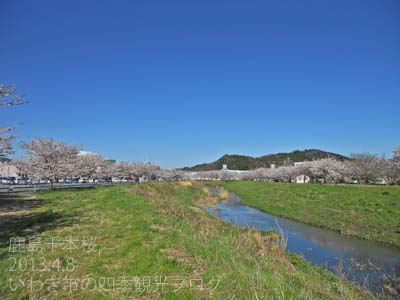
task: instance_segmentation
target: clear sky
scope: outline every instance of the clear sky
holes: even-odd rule
[[[343,154],[366,151],[390,156],[393,146],[400,143],[400,1],[396,0],[325,0],[223,1],[213,0],[147,1],[24,1],[2,0],[0,4],[0,82],[6,84],[14,83],[31,104],[0,110],[0,125],[20,123],[17,134],[24,140],[34,137],[52,137],[119,160],[152,160],[166,167],[180,167],[214,160],[226,153],[258,156],[270,153],[309,148],[318,148]]]

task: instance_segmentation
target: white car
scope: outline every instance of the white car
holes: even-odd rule
[[[9,178],[1,178],[0,181],[1,184],[8,184],[11,182],[7,179]]]

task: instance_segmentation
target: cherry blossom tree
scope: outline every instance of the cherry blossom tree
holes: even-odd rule
[[[76,146],[72,146],[52,139],[42,138],[34,139],[27,143],[22,143],[21,147],[26,150],[28,157],[24,161],[23,169],[25,173],[39,179],[45,178],[49,180],[52,188],[53,188],[53,183],[58,181],[59,179],[71,176],[75,171],[78,154],[80,147]]]
[[[1,128],[0,129],[0,162],[3,161],[7,160],[6,155],[15,153],[12,147],[12,142],[15,137],[15,135],[9,133],[14,129],[11,127],[3,127]]]
[[[155,164],[149,163],[142,163],[136,162],[131,166],[133,166],[133,170],[136,177],[140,177],[145,176],[150,179],[154,179],[156,178],[157,170],[158,172],[160,170],[160,166]]]
[[[385,180],[388,184],[400,184],[400,146],[398,146],[394,148],[393,153],[393,158],[391,159],[383,160],[382,163],[383,164],[382,171],[382,175]]]
[[[397,183],[400,184],[400,146],[396,146],[398,147],[395,147],[394,152],[393,159],[395,167],[397,171]]]
[[[385,158],[381,159],[381,176],[388,185],[396,184],[399,180],[399,174],[400,176],[398,165],[397,167],[396,163],[394,159],[383,159]]]
[[[32,170],[32,168],[33,162],[31,158],[26,157],[22,157],[22,158],[13,159],[12,162],[13,165],[18,169],[21,174],[24,174],[28,176],[34,177]]]
[[[263,172],[264,168],[259,168],[257,169],[256,169],[245,172],[239,174],[239,179],[242,180],[263,180]]]
[[[6,160],[6,155],[15,153],[12,147],[12,142],[16,136],[10,132],[16,127],[8,126],[6,127],[0,127],[0,161]],[[12,106],[20,104],[25,103],[24,99],[20,96],[16,94],[16,89],[15,85],[5,86],[1,84],[0,87],[0,108],[8,106]]]
[[[261,168],[249,171],[240,176],[240,179],[249,180],[277,181],[282,182],[294,182],[299,176],[308,177],[313,181],[334,182],[339,182],[344,178],[345,170],[346,170],[345,166],[342,162],[332,159],[323,159],[321,160],[306,162],[292,166],[283,166],[279,168],[269,169],[271,168]]]
[[[318,181],[330,183],[336,183],[341,181],[345,178],[346,168],[343,162],[334,159],[328,158],[319,160],[313,161],[309,163],[309,170],[312,177],[314,181]]]
[[[172,169],[171,170],[167,169],[159,169],[161,170],[156,170],[156,175],[157,179],[163,181],[180,180],[186,177],[184,172],[180,170]]]
[[[196,179],[211,180],[215,180],[220,179],[219,171],[217,170],[212,170],[208,171],[201,171],[194,174],[193,178]]]
[[[148,163],[136,162],[118,161],[113,164],[112,169],[112,176],[120,178],[127,178],[137,180],[141,177],[145,176],[150,179],[154,179],[157,177],[157,173],[160,169],[159,165]]]
[[[381,159],[377,155],[364,152],[365,153],[357,153],[351,155],[351,162],[349,166],[350,170],[350,176],[355,179],[367,184],[375,181],[381,174],[382,168]]]
[[[102,177],[107,177],[105,173],[107,173],[107,168],[109,163],[100,155],[96,153],[92,153],[80,152],[77,157],[74,175],[81,177],[89,178]]]
[[[393,160],[400,163],[400,145],[398,146],[396,146],[393,151]]]
[[[395,165],[399,172],[399,177],[400,175],[400,146],[396,146],[393,152],[393,160]]]

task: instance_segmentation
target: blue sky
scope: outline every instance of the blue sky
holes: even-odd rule
[[[180,167],[214,160],[226,153],[260,156],[269,153],[314,148],[347,154],[364,151],[390,155],[393,147],[400,142],[400,0],[277,1],[70,1],[33,1],[2,1],[0,5],[0,32],[2,39],[0,50],[0,83],[9,84],[14,83],[31,104],[0,110],[0,125],[20,123],[17,134],[24,140],[35,137],[52,137],[119,160],[152,160],[166,167]]]

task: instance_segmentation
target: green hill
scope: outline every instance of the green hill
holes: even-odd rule
[[[231,155],[227,154],[215,161],[210,163],[205,163],[193,166],[194,167],[186,167],[182,170],[189,171],[201,171],[218,170],[222,169],[223,164],[227,165],[229,169],[236,170],[247,170],[271,166],[271,164],[276,164],[276,166],[289,165],[295,162],[309,161],[319,159],[330,157],[340,160],[350,159],[348,157],[338,154],[315,149],[306,149],[304,150],[296,150],[291,152],[271,154],[259,157],[254,157],[242,155]]]

